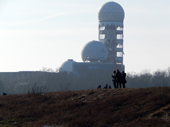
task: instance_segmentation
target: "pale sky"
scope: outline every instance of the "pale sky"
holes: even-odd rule
[[[82,62],[81,55],[81,51],[86,43],[93,40],[98,40],[98,9],[105,3],[110,1],[107,0],[0,0],[0,72],[29,71],[37,71],[43,68],[43,67],[55,69],[60,67],[67,59],[72,59],[77,62]],[[159,69],[163,70],[170,67],[170,14],[170,0],[166,0],[160,1],[156,0],[114,0],[122,6],[125,12],[124,27],[124,63],[126,72],[140,72],[144,70],[148,70],[155,71]]]

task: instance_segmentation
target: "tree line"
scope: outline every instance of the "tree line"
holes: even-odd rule
[[[22,94],[27,93],[31,91],[38,92],[48,92],[59,91],[74,90],[78,90],[95,89],[100,85],[105,86],[105,84],[111,85],[112,89],[113,87],[112,78],[111,76],[113,72],[114,71],[107,72],[103,70],[86,70],[82,69],[79,73],[72,73],[62,72],[58,73],[54,72],[43,72],[39,71],[35,72],[26,72],[0,73],[0,93],[5,92],[9,94]],[[161,87],[170,86],[170,68],[167,68],[169,69],[163,71],[159,70],[153,73],[151,73],[148,71],[143,72],[138,74],[132,73],[127,73],[127,78],[126,76],[127,81],[126,88],[135,88],[156,87]]]

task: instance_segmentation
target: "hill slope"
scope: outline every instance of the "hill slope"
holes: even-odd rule
[[[41,94],[39,93],[31,93],[24,95],[16,95],[0,96],[0,123],[2,127],[12,126],[16,127],[23,126],[34,126],[39,127],[45,125],[59,125],[63,127],[108,127],[112,126],[127,127],[135,126],[136,127],[152,127],[159,127],[170,126],[170,87],[162,87],[158,88],[153,88],[125,89],[111,89],[103,90],[105,89],[95,90],[77,91],[57,92]]]

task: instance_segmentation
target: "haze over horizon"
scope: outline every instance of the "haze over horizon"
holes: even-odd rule
[[[82,62],[81,56],[81,52],[86,43],[93,40],[98,40],[98,9],[105,3],[110,1],[106,0],[94,0],[92,1],[88,0],[84,1],[76,0],[68,1],[70,0],[61,0],[63,1],[53,0],[48,1],[46,0],[0,0],[0,40],[1,44],[0,49],[0,72],[27,71],[37,71],[43,68],[43,67],[55,69],[60,67],[67,59],[72,59],[77,62]],[[169,0],[159,1],[147,0],[139,1],[131,0],[127,1],[121,0],[114,0],[122,6],[125,12],[124,27],[124,63],[126,72],[140,72],[144,70],[148,70],[155,71],[159,69],[163,70],[170,67],[170,62],[169,58],[170,50],[169,51],[170,43],[170,7],[169,9],[170,2]]]

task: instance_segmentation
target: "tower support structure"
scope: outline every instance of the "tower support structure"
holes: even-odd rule
[[[98,37],[99,41],[103,43],[106,47],[108,51],[108,56],[106,61],[103,62],[114,64],[112,65],[114,66],[123,66],[119,68],[124,68],[123,61],[124,50],[123,49],[123,36],[124,38],[123,31],[124,27],[123,23],[124,19],[124,12],[123,8],[117,3],[112,1],[104,4],[100,9],[98,15],[99,24],[98,29]]]

